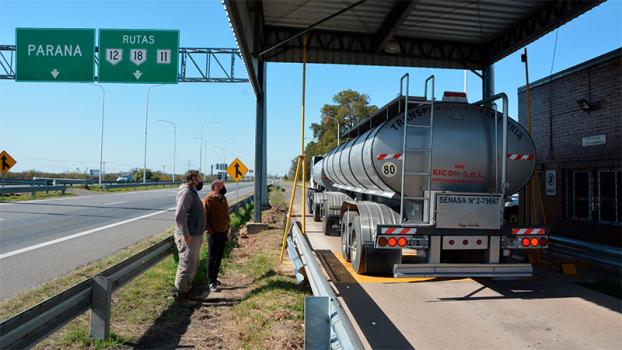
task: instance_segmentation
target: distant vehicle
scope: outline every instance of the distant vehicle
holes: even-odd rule
[[[119,176],[116,180],[116,182],[121,183],[127,183],[132,182],[134,181],[132,176],[128,174],[127,175],[123,175]]]

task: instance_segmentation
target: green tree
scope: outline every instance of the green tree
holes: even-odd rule
[[[321,109],[321,121],[318,123],[313,123],[310,127],[315,140],[308,143],[305,147],[306,165],[306,178],[309,178],[310,170],[309,166],[312,156],[325,154],[337,145],[337,124],[334,119],[339,121],[342,132],[356,125],[362,120],[373,114],[377,110],[377,106],[369,104],[369,95],[349,89],[340,92],[334,95],[332,100],[334,104],[325,104]],[[290,168],[290,177],[293,178],[296,169],[297,157],[292,160],[292,164]],[[349,139],[340,139],[342,143],[347,142]]]

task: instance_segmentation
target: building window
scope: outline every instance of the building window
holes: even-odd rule
[[[591,212],[590,208],[591,196],[591,188],[590,184],[592,180],[590,172],[576,171],[575,170],[572,189],[574,198],[573,205],[574,208],[572,217],[580,219],[591,219]]]
[[[622,184],[620,181],[622,171],[611,170],[607,171],[598,171],[598,217],[599,221],[612,222],[621,222],[620,209],[622,205],[620,201],[620,192],[622,189]]]
[[[608,223],[614,223],[618,224],[622,222],[622,170],[617,169],[613,170],[585,171],[569,171],[565,172],[564,180],[565,216],[570,218]]]

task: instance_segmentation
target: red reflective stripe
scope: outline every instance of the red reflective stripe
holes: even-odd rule
[[[409,228],[404,228],[398,233],[401,234],[408,234],[410,230]]]
[[[385,233],[388,234],[392,234],[395,230],[397,228],[392,227],[387,229],[386,229]]]
[[[512,229],[512,234],[517,235],[531,235],[544,234],[545,232],[543,228],[516,228]]]
[[[378,160],[384,160],[386,158],[387,154],[379,154],[377,157]]]
[[[508,153],[506,157],[512,160],[531,160],[533,159],[533,155],[529,154],[514,154]]]
[[[394,159],[399,159],[401,158],[401,154],[395,154],[391,157]]]

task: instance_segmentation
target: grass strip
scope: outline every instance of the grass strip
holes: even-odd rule
[[[28,201],[29,200],[45,199],[59,197],[73,196],[74,194],[66,191],[64,195],[59,191],[52,191],[48,193],[36,192],[35,196],[33,196],[29,193],[24,193],[12,195],[4,196],[0,196],[0,202]]]

